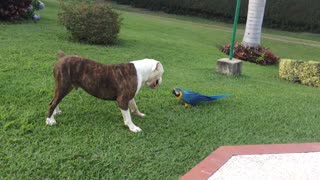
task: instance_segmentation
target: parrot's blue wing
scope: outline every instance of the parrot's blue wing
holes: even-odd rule
[[[191,103],[190,104],[194,105],[201,102],[213,101],[219,99],[224,98],[230,96],[230,94],[215,95],[211,96],[207,96],[200,94],[196,95],[195,94],[191,100]]]
[[[204,95],[199,94],[195,94],[194,96],[193,94],[190,104],[194,105],[199,103],[202,102],[206,101],[210,101],[210,98]]]
[[[183,93],[182,100],[185,102],[189,104],[194,105],[198,103],[207,101],[211,101],[219,99],[230,96],[230,94],[226,94],[218,95],[208,96],[204,95],[194,92],[186,90],[182,90],[182,95]]]
[[[219,99],[230,96],[230,94],[226,94],[216,95],[208,96],[204,95],[191,91],[187,90],[183,90],[180,88],[176,88],[176,90],[180,91],[182,95],[181,98],[181,100],[185,103],[193,105],[196,105],[198,103],[207,101],[211,101]]]
[[[191,102],[193,98],[195,95],[195,93],[191,91],[184,90],[180,91],[182,92],[182,101],[183,101],[189,104],[193,104]]]
[[[182,95],[183,93],[182,100],[185,102],[189,104],[194,105],[202,101],[207,101],[211,98],[208,98],[208,97],[195,92],[190,91],[186,90],[182,90]]]
[[[210,99],[215,100],[223,98],[230,96],[232,95],[230,94],[222,94],[220,95],[216,95],[208,96]]]

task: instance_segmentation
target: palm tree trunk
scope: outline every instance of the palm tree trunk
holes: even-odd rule
[[[256,47],[260,46],[261,32],[262,25],[266,0],[249,0],[248,10],[246,26],[244,37],[242,43],[243,45],[251,47]]]

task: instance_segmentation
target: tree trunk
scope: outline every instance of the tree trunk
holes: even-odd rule
[[[247,17],[246,26],[244,37],[242,43],[243,45],[251,47],[256,47],[260,46],[261,32],[262,25],[266,0],[249,0],[248,11]]]

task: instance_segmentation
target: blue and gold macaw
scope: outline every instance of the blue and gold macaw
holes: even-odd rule
[[[211,101],[219,99],[230,96],[230,94],[215,95],[209,96],[204,95],[194,92],[188,90],[184,90],[180,88],[174,88],[172,92],[178,99],[180,101],[184,104],[185,107],[187,107],[191,105],[195,105],[201,102],[207,101]]]

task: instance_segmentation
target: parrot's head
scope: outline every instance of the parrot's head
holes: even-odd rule
[[[180,100],[182,96],[182,90],[179,88],[174,88],[172,92],[176,97]]]

